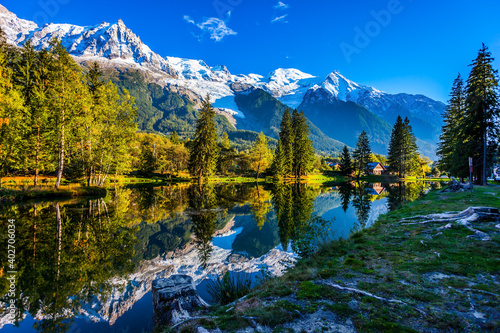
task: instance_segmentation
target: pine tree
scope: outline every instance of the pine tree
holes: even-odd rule
[[[405,177],[406,174],[418,172],[418,156],[417,152],[418,148],[416,142],[416,138],[414,134],[407,118],[403,121],[399,115],[398,117],[392,131],[388,152],[388,160],[391,171],[398,172],[398,177]]]
[[[210,97],[207,95],[203,101],[199,116],[196,123],[196,130],[195,137],[191,146],[190,154],[189,169],[191,176],[197,178],[200,183],[203,178],[207,178],[214,174],[216,169],[219,152],[215,120],[215,113],[210,102]]]
[[[179,138],[177,133],[178,132],[174,131],[173,132],[170,139],[172,143],[172,144],[176,145],[180,144]]]
[[[449,101],[444,116],[444,123],[438,146],[437,154],[439,157],[439,169],[446,170],[455,176],[463,178],[468,176],[467,155],[464,144],[465,140],[464,133],[461,129],[465,126],[465,107],[466,93],[461,75],[459,73],[455,81],[454,79]]]
[[[282,141],[281,137],[280,139],[279,137],[277,146],[274,154],[273,161],[271,168],[273,174],[275,178],[279,179],[284,177],[286,174],[284,162],[285,162],[285,156]]]
[[[275,177],[278,178],[284,178],[291,174],[293,170],[293,145],[294,135],[292,125],[292,121],[289,109],[286,109],[282,117],[279,134],[278,143],[273,161],[272,169]]]
[[[252,170],[256,171],[256,179],[258,179],[260,172],[265,170],[271,165],[272,159],[272,154],[268,146],[267,140],[262,131],[254,143],[250,152],[251,166]]]
[[[463,129],[467,140],[466,146],[469,153],[474,159],[475,173],[479,184],[486,185],[487,150],[489,144],[495,144],[499,134],[499,125],[500,109],[498,105],[498,71],[492,68],[492,63],[494,59],[486,46],[483,44],[476,59],[471,64],[472,69],[467,81],[466,115]]]
[[[353,157],[355,169],[357,170],[357,177],[359,178],[363,172],[365,172],[371,151],[368,137],[366,132],[363,130],[361,134],[359,135],[355,150],[353,152]]]
[[[402,140],[401,158],[402,170],[402,176],[404,177],[408,174],[414,174],[419,172],[418,153],[417,154],[418,147],[416,143],[416,138],[412,130],[412,127],[409,123],[409,119],[406,117],[403,123]]]
[[[224,149],[230,149],[231,146],[228,134],[229,133],[225,132],[222,134],[221,145]]]
[[[397,172],[400,178],[402,174],[402,146],[403,126],[403,122],[402,117],[398,115],[396,122],[393,127],[391,134],[391,137],[388,150],[388,157],[389,169],[394,172]]]
[[[299,112],[295,109],[292,116],[293,145],[293,157],[292,170],[296,178],[299,178],[309,172],[312,166],[314,159],[314,151],[312,146],[312,142],[309,138],[309,127],[307,123],[307,119],[304,114],[303,111]]]
[[[23,137],[22,152],[24,163],[18,163],[16,167],[20,169],[24,167],[28,170],[35,172],[34,181],[34,186],[37,185],[40,167],[40,157],[43,138],[47,120],[46,114],[42,104],[44,103],[43,89],[37,81],[37,68],[42,64],[38,64],[37,54],[31,44],[31,40],[27,40],[23,46],[20,58],[16,65],[15,76],[16,86],[18,87],[24,101],[24,105],[26,109],[26,116],[24,120],[25,130]]]
[[[343,175],[347,176],[351,175],[352,171],[352,165],[351,156],[348,148],[346,144],[342,151],[342,153],[340,163],[340,170]]]

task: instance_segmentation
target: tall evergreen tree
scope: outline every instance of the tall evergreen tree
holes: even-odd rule
[[[299,178],[309,172],[312,166],[314,159],[314,151],[312,146],[312,142],[309,138],[309,127],[307,123],[307,119],[302,111],[299,112],[295,109],[292,116],[293,142],[293,171],[295,178]]]
[[[371,150],[367,133],[363,130],[361,134],[359,135],[355,150],[353,152],[353,157],[355,169],[357,170],[357,176],[360,177],[363,172],[365,172],[368,163],[370,158]]]
[[[464,132],[468,140],[466,144],[468,152],[474,159],[476,177],[479,184],[487,185],[486,178],[487,156],[488,145],[495,144],[499,134],[499,124],[500,112],[498,96],[498,71],[493,69],[492,64],[494,59],[486,46],[483,44],[476,59],[471,64],[472,69],[467,80],[467,85],[466,112],[464,126]]]
[[[176,145],[180,144],[179,138],[177,133],[178,132],[174,131],[173,132],[170,139],[172,143],[172,144]]]
[[[283,178],[289,175],[293,172],[293,145],[294,135],[292,125],[292,120],[289,109],[286,109],[281,120],[278,144],[276,149],[272,167],[275,177],[279,178]]]
[[[390,141],[388,151],[388,157],[389,169],[394,172],[397,172],[400,178],[402,174],[402,160],[401,162],[403,152],[402,151],[403,122],[402,118],[398,115],[396,122],[393,127]]]
[[[405,177],[406,174],[418,171],[418,156],[417,152],[418,148],[416,144],[416,139],[411,126],[407,117],[404,121],[399,115],[398,117],[392,131],[388,152],[388,160],[391,171],[398,172],[398,177]]]
[[[279,138],[278,141],[277,146],[275,151],[271,168],[274,177],[279,179],[284,177],[286,175],[285,166],[285,155],[283,146],[283,142],[281,138]]]
[[[342,151],[340,163],[340,170],[342,174],[346,176],[351,175],[352,171],[352,162],[350,153],[348,148],[346,144]]]
[[[43,83],[37,81],[37,66],[42,70],[43,65],[39,63],[37,55],[31,43],[31,40],[27,40],[24,44],[22,49],[20,58],[17,64],[15,73],[16,83],[23,99],[26,110],[26,117],[24,121],[26,128],[23,139],[22,149],[22,153],[24,157],[25,163],[19,163],[16,168],[23,168],[23,166],[29,171],[34,171],[34,186],[37,185],[40,167],[41,153],[41,149],[43,144],[47,119],[46,110],[43,106],[44,100],[44,90]]]
[[[203,178],[207,178],[214,174],[216,169],[219,152],[215,120],[215,113],[210,102],[210,97],[207,95],[203,101],[199,116],[196,123],[196,130],[195,137],[191,146],[190,154],[189,169],[191,176],[197,178],[200,183]]]
[[[418,152],[417,154],[418,147],[416,143],[416,138],[412,130],[412,127],[409,122],[409,119],[406,117],[403,123],[402,142],[402,154],[401,158],[403,177],[407,174],[414,174],[419,171],[418,156]]]
[[[444,123],[438,146],[437,153],[439,157],[439,161],[438,165],[441,170],[446,170],[455,176],[462,178],[468,176],[467,155],[464,144],[465,140],[463,129],[465,122],[465,107],[466,93],[461,75],[459,73],[457,77],[454,81],[450,94],[450,98],[444,116]]]

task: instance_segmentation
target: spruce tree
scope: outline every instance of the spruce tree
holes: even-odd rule
[[[495,144],[499,134],[499,125],[500,109],[498,105],[498,71],[493,69],[492,64],[494,59],[486,46],[483,44],[476,59],[471,64],[472,69],[467,81],[466,115],[463,129],[467,140],[466,144],[469,155],[474,158],[475,176],[476,174],[478,184],[487,185],[486,178],[487,156],[488,145]]]
[[[355,169],[357,170],[357,177],[359,178],[363,172],[365,172],[369,159],[371,152],[371,150],[367,133],[363,130],[361,134],[359,135],[355,150],[353,152],[353,157]]]
[[[23,139],[22,152],[26,163],[22,165],[18,163],[17,168],[26,167],[27,170],[34,171],[34,186],[37,186],[40,169],[44,169],[44,166],[48,164],[47,160],[43,158],[46,140],[47,118],[47,111],[44,105],[46,101],[45,95],[47,87],[41,79],[46,68],[44,68],[47,64],[41,62],[31,43],[31,40],[27,40],[24,44],[21,52],[21,56],[17,64],[15,73],[16,83],[23,99],[26,110],[26,116],[24,122],[26,128]]]
[[[352,165],[351,156],[348,148],[346,144],[342,151],[340,163],[340,170],[343,175],[347,176],[351,175],[352,171]]]
[[[174,131],[173,132],[170,139],[172,143],[172,144],[176,145],[180,144],[179,138],[177,133],[178,132]]]
[[[408,174],[418,172],[418,156],[417,152],[418,148],[416,142],[416,138],[414,134],[407,118],[403,121],[399,115],[398,117],[392,131],[388,152],[388,160],[391,171],[397,172],[399,177],[404,177]]]
[[[289,109],[286,109],[282,117],[277,147],[275,151],[275,154],[272,167],[273,173],[276,178],[284,178],[291,174],[293,170],[293,145],[294,135],[292,125],[292,121]]]
[[[391,137],[388,150],[388,157],[389,169],[394,172],[397,172],[400,178],[402,174],[402,146],[403,126],[403,122],[402,117],[398,115],[396,122],[394,125],[391,133]]]
[[[298,112],[295,108],[293,112],[292,120],[293,138],[293,171],[295,178],[299,178],[303,175],[307,174],[310,170],[314,159],[314,151],[312,147],[312,143],[309,137],[309,127],[307,123],[307,119],[302,111]]]
[[[466,92],[464,88],[464,84],[460,74],[458,74],[457,78],[454,80],[449,101],[444,116],[444,123],[438,146],[437,153],[439,157],[439,169],[446,170],[455,176],[462,178],[468,176],[467,155],[464,143],[465,141],[464,132],[459,129],[464,128],[465,120],[465,108]]]
[[[196,122],[196,130],[194,139],[190,150],[189,171],[192,177],[197,178],[199,183],[204,179],[206,179],[215,173],[219,153],[217,133],[216,134],[215,113],[210,101],[210,97],[207,95],[203,101],[199,116]]]
[[[401,158],[402,168],[402,176],[404,177],[408,174],[415,174],[418,170],[418,152],[417,154],[418,147],[416,143],[416,138],[412,130],[412,127],[409,122],[409,119],[406,117],[403,123],[402,140]]]
[[[277,146],[274,154],[273,161],[271,167],[272,172],[274,177],[277,179],[283,178],[286,174],[284,163],[285,162],[285,158],[283,146],[281,137],[280,139],[279,137]]]

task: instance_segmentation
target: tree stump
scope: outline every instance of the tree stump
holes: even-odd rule
[[[157,279],[152,282],[153,314],[153,321],[155,326],[168,325],[174,325],[191,317],[193,312],[198,309],[209,306],[198,294],[195,288],[193,279],[189,276],[185,275],[174,275],[167,278],[163,278]]]

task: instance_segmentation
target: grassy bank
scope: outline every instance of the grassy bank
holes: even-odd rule
[[[348,332],[498,332],[500,325],[500,229],[495,227],[498,221],[485,220],[471,223],[472,227],[489,235],[491,239],[486,241],[471,237],[475,233],[464,226],[453,222],[446,228],[447,222],[418,223],[401,220],[412,216],[463,210],[470,206],[500,207],[500,187],[475,187],[472,203],[468,192],[456,193],[442,193],[434,190],[416,201],[407,204],[400,209],[381,216],[373,227],[356,233],[348,239],[329,244],[310,258],[302,259],[282,277],[270,279],[256,288],[243,300],[234,305],[216,307],[203,314],[206,318],[185,323],[177,328],[187,332],[202,326],[208,329],[218,328],[230,332],[246,327],[260,325],[269,327],[272,332],[299,332],[303,331]]]
[[[106,189],[98,187],[84,187],[77,185],[65,185],[56,190],[53,186],[39,186],[35,187],[31,186],[13,187],[0,187],[0,195],[1,201],[5,202],[24,201],[34,199],[66,198],[71,197],[89,196],[102,197],[106,195]]]

